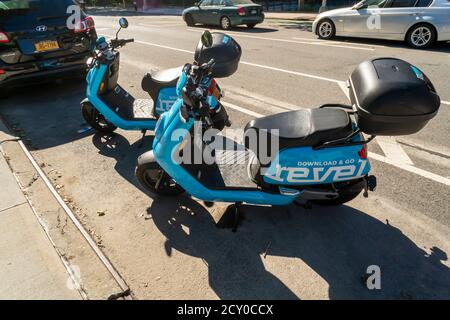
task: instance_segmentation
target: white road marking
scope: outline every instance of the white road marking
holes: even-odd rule
[[[401,163],[395,162],[395,161],[374,153],[369,153],[369,157],[397,167],[416,174],[421,176],[446,185],[450,186],[450,181],[449,179],[427,171],[420,169],[408,164]],[[242,62],[240,63],[262,68],[301,76],[325,81],[332,82],[338,84],[341,88],[345,82],[338,80],[302,73],[288,70],[271,67],[247,62]],[[249,115],[253,117],[263,117],[263,115],[241,107],[228,103],[224,102],[223,104],[227,107]],[[135,42],[146,45],[177,51],[192,54],[194,53],[192,51],[161,45],[143,41],[136,40]],[[343,91],[346,93],[348,90]]]
[[[450,102],[446,101],[441,101],[441,105],[442,104],[450,105]]]
[[[365,44],[359,43],[347,42],[343,41],[329,40],[313,39],[309,38],[293,37],[294,40],[311,41],[313,41],[324,42],[324,41],[332,43],[349,45],[353,46],[357,46],[373,48],[373,47],[386,48],[386,46],[380,45]]]
[[[413,165],[413,162],[400,145],[399,145],[394,137],[384,136],[378,136],[376,139],[379,145],[387,158],[396,163],[400,164]]]
[[[226,33],[236,37],[247,38],[258,39],[263,40],[274,41],[291,43],[300,44],[314,45],[325,46],[341,48],[351,49],[358,50],[372,51],[376,50],[373,48],[368,48],[356,47],[339,45],[324,43],[326,42],[322,42],[316,41],[318,42],[301,41],[285,39],[275,38],[265,37],[246,35],[234,32],[228,32]],[[194,32],[203,32],[203,30],[189,29],[188,28],[189,31]]]
[[[430,172],[416,167],[411,165],[398,163],[393,161],[392,160],[388,158],[372,152],[367,153],[371,159],[372,158],[376,160],[399,168],[404,170],[418,175],[423,177],[445,185],[450,186],[450,179]]]
[[[222,101],[221,103],[225,106],[225,107],[230,108],[235,110],[253,117],[256,118],[264,117],[264,115],[252,111],[227,102]]]
[[[249,62],[241,61],[240,64],[242,64],[261,68],[274,71],[295,75],[303,77],[315,79],[330,82],[339,84],[342,81],[325,77],[318,76],[300,72],[268,66]],[[145,41],[135,40],[136,43],[157,47],[170,50],[177,51],[185,53],[194,54],[193,51],[181,49],[163,45],[147,42]]]
[[[329,78],[320,76],[313,75],[305,73],[294,71],[279,68],[253,63],[242,61],[241,64],[257,67],[269,70],[277,71],[280,72],[299,76],[304,77],[320,80],[339,84],[342,81]]]

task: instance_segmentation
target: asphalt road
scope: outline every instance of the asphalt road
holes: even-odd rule
[[[245,220],[236,234],[227,229],[218,229],[215,225],[222,211],[220,205],[208,210],[199,203],[185,197],[174,199],[150,198],[140,190],[133,173],[137,156],[151,147],[151,137],[146,138],[142,149],[138,149],[140,133],[119,131],[112,138],[81,131],[85,128],[78,104],[84,94],[84,84],[70,82],[48,84],[17,90],[6,100],[1,101],[0,112],[28,141],[35,157],[61,173],[53,181],[60,186],[60,192],[74,199],[82,221],[99,236],[108,256],[127,281],[137,298],[330,298],[334,299],[353,298],[446,298],[450,296],[449,241],[450,219],[450,144],[449,103],[444,102],[437,117],[420,133],[395,139],[378,139],[370,145],[373,173],[378,177],[378,188],[367,200],[361,196],[347,205],[336,208],[315,208],[307,210],[293,206],[285,208],[245,207]],[[243,47],[243,55],[239,70],[231,77],[219,80],[226,93],[225,99],[234,128],[241,128],[254,117],[300,108],[313,108],[325,103],[348,103],[344,85],[350,72],[361,62],[372,57],[391,56],[404,59],[418,66],[430,77],[444,101],[450,101],[450,86],[448,82],[450,45],[443,44],[429,51],[416,51],[395,42],[342,39],[332,42],[318,41],[308,30],[307,25],[292,22],[270,21],[253,30],[237,28],[229,32]],[[148,98],[140,89],[140,81],[147,70],[174,67],[191,61],[203,27],[185,27],[179,16],[129,16],[130,27],[121,33],[122,37],[133,37],[137,41],[121,50],[120,83],[137,98]],[[360,281],[369,265],[380,265],[382,272],[382,290],[369,291]],[[117,17],[105,14],[94,18],[100,35],[113,36],[117,28]]]

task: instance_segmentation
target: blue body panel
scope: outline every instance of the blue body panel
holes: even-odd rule
[[[312,147],[306,147],[290,148],[282,150],[280,152],[272,162],[271,165],[264,174],[264,181],[271,184],[294,185],[303,185],[326,184],[356,179],[366,176],[370,170],[370,165],[367,159],[361,159],[358,153],[362,147],[360,144],[355,146],[350,146],[330,148],[326,148],[318,150],[313,150]]]
[[[92,68],[89,72],[87,78],[88,85],[87,86],[87,97],[92,104],[105,118],[116,126],[122,129],[127,130],[154,130],[157,121],[156,119],[146,120],[141,121],[137,120],[129,121],[122,118],[105,104],[97,95],[100,86],[104,75],[107,70],[107,65],[101,64],[100,65]]]
[[[170,111],[161,117],[156,130],[156,136],[153,143],[153,148],[154,156],[159,165],[178,183],[194,197],[207,201],[234,202],[242,202],[254,204],[288,205],[299,195],[287,195],[271,194],[257,190],[213,190],[209,189],[202,184],[182,167],[176,163],[174,154],[177,153],[183,138],[194,124],[193,118],[185,122],[180,115],[180,109],[183,102],[180,98],[174,105]],[[179,139],[172,139],[175,135]]]
[[[156,104],[155,114],[160,115],[169,110],[170,110],[171,106],[177,101],[178,97],[176,87],[172,87],[174,88],[165,88],[161,89],[159,93],[158,100]]]

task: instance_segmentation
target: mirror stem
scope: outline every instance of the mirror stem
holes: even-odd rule
[[[118,35],[122,28],[123,27],[120,27],[116,34],[116,41],[118,39]]]

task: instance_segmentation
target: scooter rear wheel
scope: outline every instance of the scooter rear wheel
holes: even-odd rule
[[[154,163],[150,163],[136,167],[135,173],[137,178],[141,185],[145,190],[149,191],[154,194],[166,196],[175,196],[181,194],[186,191],[180,186],[155,162]]]
[[[115,131],[117,127],[107,120],[105,118],[97,109],[93,107],[91,103],[87,102],[83,102],[81,106],[82,115],[86,122],[94,129],[100,132],[105,133],[111,133]]]

